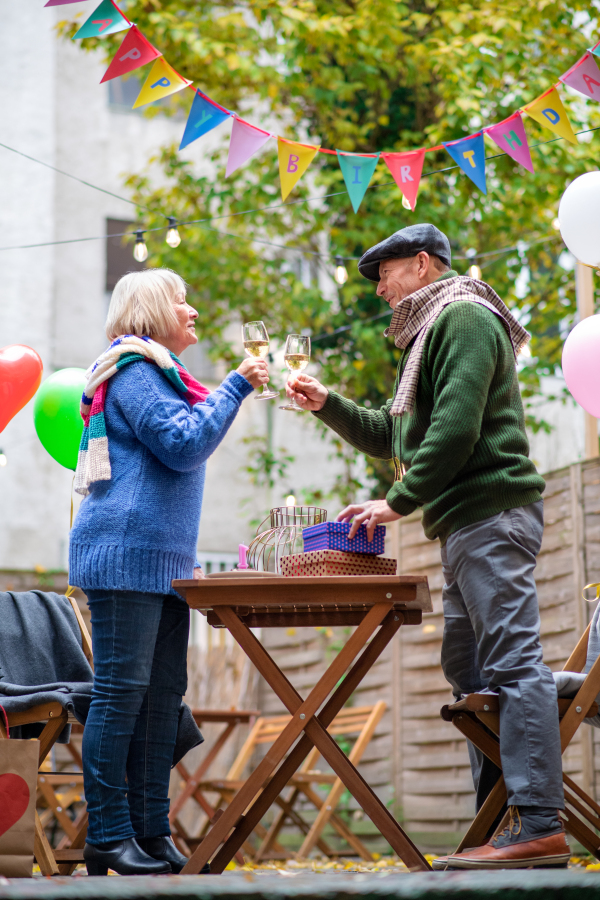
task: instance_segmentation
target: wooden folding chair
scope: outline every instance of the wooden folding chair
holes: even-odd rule
[[[53,850],[48,839],[36,808],[34,855],[43,875],[69,875],[83,858],[82,854],[87,832],[87,816],[82,817],[77,830],[68,848]],[[64,728],[70,721],[67,713],[57,701],[38,705],[24,711],[8,714],[8,729],[27,724],[47,722],[39,737],[39,760],[42,778],[48,779],[48,772],[43,770],[43,764]],[[70,596],[69,600],[74,611],[81,631],[82,646],[85,655],[92,666],[92,649],[90,636],[76,601]],[[51,784],[46,780],[37,786],[43,787],[42,794],[46,797],[53,796],[57,807],[60,806]],[[0,740],[7,737],[4,725],[0,722]],[[62,779],[65,773],[59,773]],[[50,786],[50,793],[45,789]]]
[[[501,763],[498,738],[500,725],[498,694],[469,694],[457,703],[442,707],[441,717],[450,722],[468,739],[501,769]],[[600,831],[600,805],[563,771],[563,779],[566,808],[561,817],[567,830],[593,855],[600,860],[600,838],[593,829]],[[600,656],[594,663],[574,698],[558,698],[558,711],[560,723],[561,752],[564,753],[584,719],[598,714],[598,704],[594,701],[600,692]],[[483,843],[507,799],[504,777],[500,776],[455,852],[479,846]],[[581,673],[586,663],[590,625],[586,630],[563,668],[564,671]],[[502,830],[508,820],[508,812],[496,830]]]

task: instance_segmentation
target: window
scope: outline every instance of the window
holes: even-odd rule
[[[111,237],[111,235],[121,235],[125,232],[131,232],[135,229],[135,225],[132,221],[113,219],[108,218],[106,222],[106,290],[112,292],[116,284],[123,275],[129,272],[142,270],[146,268],[146,264],[137,262],[133,257],[133,249],[134,243],[133,239],[125,239],[121,237]]]
[[[117,78],[111,79],[108,83],[108,101],[110,107],[127,111],[142,112],[141,108],[137,110],[131,110],[138,96],[142,86],[142,81],[136,76],[131,76],[127,78]]]

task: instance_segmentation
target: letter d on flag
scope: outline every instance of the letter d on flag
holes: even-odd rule
[[[391,153],[381,153],[396,183],[409,203],[412,211],[416,208],[417,196],[424,161],[425,149],[421,149],[414,151]]]

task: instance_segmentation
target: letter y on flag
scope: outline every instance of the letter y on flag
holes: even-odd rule
[[[410,204],[411,210],[415,210],[420,180],[424,161],[425,149],[420,149],[416,151],[381,153],[397,185]]]

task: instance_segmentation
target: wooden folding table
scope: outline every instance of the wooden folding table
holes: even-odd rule
[[[326,730],[401,626],[421,623],[423,611],[433,611],[425,576],[345,576],[256,578],[235,576],[228,578],[173,581],[174,588],[185,597],[190,607],[206,613],[209,625],[226,627],[291,714],[290,722],[208,832],[181,873],[196,875],[209,860],[213,874],[222,872],[315,746],[399,857],[411,869],[424,871],[430,868],[426,860]],[[357,626],[350,637],[304,701],[250,629],[273,627],[332,626]]]

